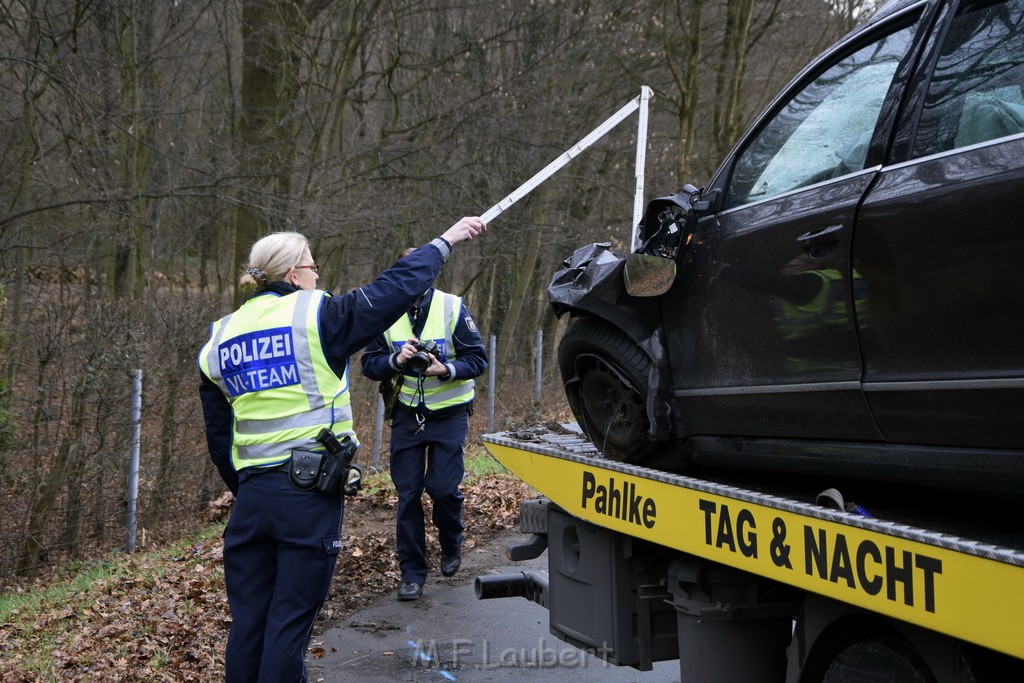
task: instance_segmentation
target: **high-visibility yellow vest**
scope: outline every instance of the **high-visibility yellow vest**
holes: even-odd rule
[[[354,440],[347,367],[341,378],[332,371],[322,348],[319,332],[319,312],[326,293],[319,290],[303,290],[284,296],[268,293],[250,298],[236,311],[213,323],[210,338],[199,354],[200,371],[221,388],[232,407],[232,462],[235,469],[280,463],[288,458],[292,448],[323,449],[315,438],[322,428],[332,429],[337,435],[350,434]]]
[[[475,380],[471,378],[442,381],[435,376],[421,376],[412,382],[407,376],[401,387],[398,400],[407,406],[416,406],[419,402],[419,384],[422,380],[423,402],[429,410],[434,411],[472,401],[475,395]],[[420,339],[422,343],[432,339],[438,346],[438,359],[442,363],[456,359],[453,337],[462,305],[461,297],[435,290]],[[404,315],[384,333],[387,341],[395,350],[399,350],[408,339],[415,336],[408,315]]]

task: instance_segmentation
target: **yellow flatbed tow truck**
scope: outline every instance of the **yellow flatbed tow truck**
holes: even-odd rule
[[[520,529],[533,539],[508,550],[511,560],[530,559],[548,551],[548,571],[476,578],[480,599],[522,596],[548,607],[551,633],[612,663],[649,671],[653,661],[679,659],[682,681],[1024,681],[1024,538],[1013,503],[995,500],[959,501],[954,493],[869,486],[863,506],[844,502],[837,488],[819,491],[798,477],[747,473],[674,473],[605,459],[573,425],[551,425],[482,436],[492,456],[541,495],[521,505]]]

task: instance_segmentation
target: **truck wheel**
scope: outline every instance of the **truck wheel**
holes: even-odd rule
[[[932,683],[937,680],[921,657],[909,644],[897,639],[880,639],[856,642],[848,646],[835,657],[822,678],[822,683],[849,683],[853,681],[860,683]]]
[[[607,322],[594,317],[584,316],[572,320],[561,341],[558,352],[559,366],[570,406],[581,427],[596,447],[609,459],[636,463],[663,444],[651,440],[648,434],[649,421],[646,406],[647,377],[651,368],[650,358],[625,334]]]

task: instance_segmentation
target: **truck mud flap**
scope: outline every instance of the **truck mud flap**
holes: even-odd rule
[[[551,634],[612,664],[631,666],[640,670],[650,670],[653,662],[678,658],[675,609],[663,599],[664,589],[659,584],[666,568],[652,563],[653,553],[636,552],[635,540],[576,518],[550,504],[548,517],[549,587],[548,604]]]

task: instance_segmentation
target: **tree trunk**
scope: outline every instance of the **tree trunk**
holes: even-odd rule
[[[510,352],[513,347],[519,348],[524,347],[524,337],[516,334],[524,303],[528,300],[531,284],[542,242],[542,232],[536,228],[528,237],[525,248],[517,252],[520,257],[513,262],[513,284],[508,309],[502,322],[496,350],[498,368],[504,377],[508,365]],[[539,219],[533,222],[536,226],[543,223]],[[543,201],[538,201],[540,207],[546,206]]]
[[[19,576],[32,576],[44,558],[45,546],[44,541],[45,533],[49,526],[55,504],[66,484],[81,443],[88,373],[83,372],[78,381],[73,392],[70,431],[69,435],[62,440],[54,460],[45,477],[37,489],[29,513],[24,547],[20,550],[16,565],[16,571]]]
[[[280,169],[279,162],[275,160],[272,141],[276,139],[275,127],[278,122],[278,109],[279,75],[283,67],[280,41],[283,28],[277,16],[277,0],[251,0],[243,3],[242,30],[242,51],[241,106],[238,139],[238,158],[241,162],[240,176],[248,181],[249,194],[236,204],[229,277],[234,289],[239,274],[247,262],[251,245],[260,238],[267,228],[266,207],[261,212],[257,198],[266,196],[269,181],[264,174],[275,168]]]
[[[665,51],[666,61],[678,94],[677,107],[678,125],[677,129],[676,172],[676,187],[691,180],[690,158],[693,152],[699,117],[699,85],[698,76],[700,72],[704,38],[703,16],[704,0],[685,2],[674,0],[671,7],[663,6],[663,16],[675,16],[677,27],[667,23],[663,34],[663,47]],[[676,54],[676,44],[686,46],[682,54]],[[681,33],[685,40],[678,40]]]

